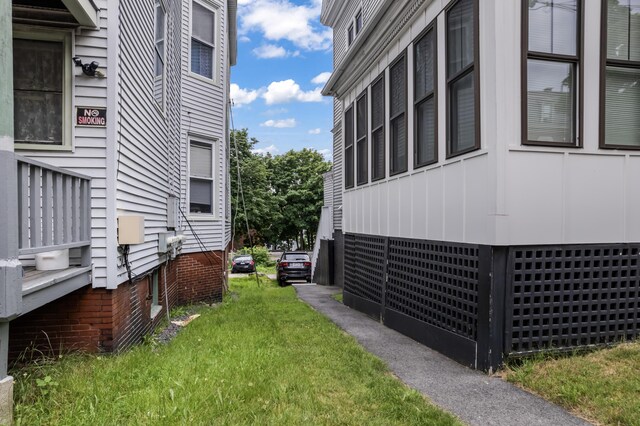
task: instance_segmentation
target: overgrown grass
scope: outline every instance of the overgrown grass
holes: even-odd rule
[[[602,424],[615,425],[640,425],[640,342],[636,342],[585,354],[569,356],[543,357],[524,361],[520,366],[510,368],[507,372],[507,380],[513,382],[573,411],[580,416]]]
[[[13,372],[15,378],[15,415],[18,425],[158,425],[259,424],[274,425],[303,424],[444,425],[459,424],[455,418],[426,402],[420,394],[406,387],[389,373],[383,362],[363,350],[355,341],[322,316],[297,299],[293,287],[280,288],[265,280],[259,289],[253,276],[231,281],[231,294],[218,309],[207,308],[167,346],[141,346],[119,356],[78,356],[66,357],[52,365],[43,365]]]
[[[332,296],[335,300],[341,303],[343,303],[343,293],[337,293]]]
[[[258,265],[257,268],[256,268],[259,273],[275,275],[276,273],[276,268],[275,264],[268,266]]]

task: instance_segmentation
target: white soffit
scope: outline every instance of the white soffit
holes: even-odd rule
[[[96,8],[91,0],[62,0],[69,11],[75,18],[81,26],[94,27],[98,27],[98,14]]]

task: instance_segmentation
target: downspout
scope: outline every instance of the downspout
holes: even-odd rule
[[[0,103],[3,107],[3,112],[0,116],[0,185],[0,244],[0,424],[13,424],[13,378],[7,375],[9,332],[9,321],[18,316],[22,308],[22,268],[18,258],[19,251],[18,230],[19,219],[18,201],[17,163],[14,151],[13,67],[12,6],[11,1],[0,1],[0,77]]]
[[[232,66],[236,65],[237,59],[237,0],[228,0],[228,24],[229,46],[229,65]]]

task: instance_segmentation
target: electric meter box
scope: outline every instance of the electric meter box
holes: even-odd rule
[[[145,242],[145,235],[144,216],[118,216],[118,245],[128,245],[141,244]]]

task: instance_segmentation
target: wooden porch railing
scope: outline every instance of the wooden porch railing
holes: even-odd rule
[[[22,156],[16,156],[18,162],[19,240],[19,254],[25,255],[70,248],[89,248],[91,237],[91,177],[54,167]],[[83,256],[83,264],[91,260]]]

